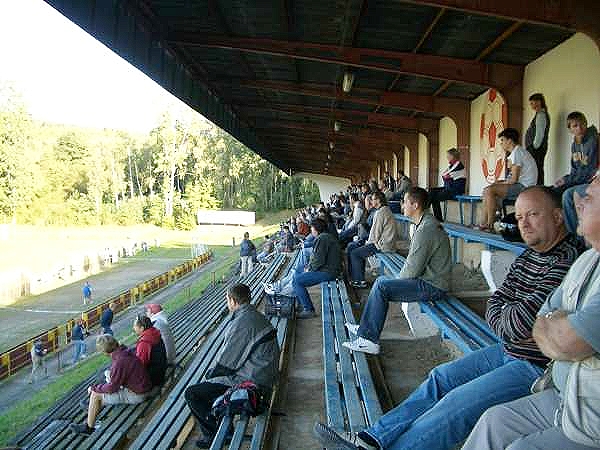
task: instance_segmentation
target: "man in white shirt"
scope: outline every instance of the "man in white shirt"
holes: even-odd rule
[[[499,135],[499,140],[502,147],[508,156],[508,167],[510,171],[509,177],[503,181],[498,181],[486,187],[483,191],[483,216],[481,224],[479,228],[485,231],[492,231],[495,218],[495,213],[499,202],[506,198],[516,198],[521,191],[528,187],[535,185],[537,181],[538,173],[537,165],[531,154],[518,144],[520,135],[516,129],[512,128],[506,128]]]

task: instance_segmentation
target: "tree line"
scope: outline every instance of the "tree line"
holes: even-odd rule
[[[243,209],[264,212],[298,207],[318,201],[318,189],[312,181],[288,176],[226,133],[191,110],[164,112],[155,127],[145,136],[109,129],[99,130],[40,122],[32,119],[18,93],[12,87],[0,87],[0,223],[10,222],[49,225],[77,225],[153,223],[160,226],[190,229],[194,226],[197,209]]]

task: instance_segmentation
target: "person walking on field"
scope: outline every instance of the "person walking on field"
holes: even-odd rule
[[[244,232],[244,238],[240,245],[241,272],[241,276],[245,276],[253,270],[253,258],[252,254],[256,252],[256,248],[252,241],[249,238],[249,232]]]
[[[34,381],[37,377],[38,372],[43,371],[46,378],[48,374],[47,368],[44,363],[44,358],[48,351],[44,347],[41,340],[36,340],[30,352],[32,363],[32,371],[30,377],[29,384],[33,384]]]
[[[84,306],[88,303],[92,303],[92,289],[90,284],[87,280],[82,288],[83,302]]]

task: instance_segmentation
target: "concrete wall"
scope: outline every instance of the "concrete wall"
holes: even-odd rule
[[[457,128],[454,120],[448,117],[445,117],[440,120],[439,133],[439,153],[438,160],[439,172],[447,166],[447,150],[454,147],[455,149],[457,146]],[[438,175],[438,185],[442,187],[443,181],[441,175]]]
[[[410,163],[411,165],[410,158],[410,154],[408,149],[405,145],[404,154],[404,168],[403,170],[406,175],[410,177]]]
[[[585,114],[589,124],[599,125],[600,121],[600,51],[592,40],[579,32],[571,38],[526,66],[524,79],[523,100],[524,110],[522,131],[526,130],[533,116],[528,104],[528,97],[535,92],[541,92],[545,96],[551,121],[549,136],[549,151],[545,161],[545,183],[550,184],[570,170],[570,147],[572,138],[566,127],[566,115],[577,109]]]
[[[429,144],[426,136],[420,133],[419,132],[418,149],[418,184],[420,187],[427,188],[428,186],[428,171],[429,167],[428,154],[428,148]]]
[[[315,182],[319,188],[321,200],[326,203],[329,201],[331,194],[343,191],[351,184],[351,180],[346,178],[315,174],[307,173],[298,173],[294,175],[296,177],[309,179]]]

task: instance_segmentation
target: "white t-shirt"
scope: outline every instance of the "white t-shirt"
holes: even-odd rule
[[[531,154],[521,146],[515,146],[510,154],[508,158],[512,166],[520,166],[520,171],[519,178],[517,182],[521,184],[525,187],[536,185],[538,176],[538,171],[536,163]]]

